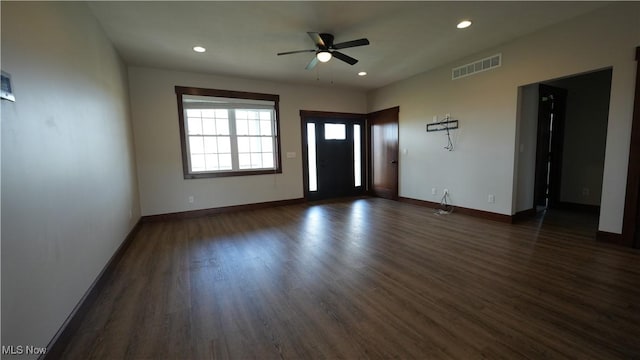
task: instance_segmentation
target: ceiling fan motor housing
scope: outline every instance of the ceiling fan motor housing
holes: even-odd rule
[[[332,48],[334,40],[334,36],[332,34],[326,33],[322,33],[320,34],[319,34],[324,43],[324,46],[323,46],[319,44],[318,46],[320,51],[321,50],[328,50]]]

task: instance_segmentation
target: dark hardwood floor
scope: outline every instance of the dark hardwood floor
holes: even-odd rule
[[[250,358],[267,359],[328,358],[519,359],[523,358],[640,359],[640,251],[599,243],[581,231],[538,218],[514,225],[473,218],[455,213],[443,216],[434,215],[432,209],[376,198],[310,203],[175,221],[144,223],[94,307],[87,314],[65,352],[64,359],[169,359]]]

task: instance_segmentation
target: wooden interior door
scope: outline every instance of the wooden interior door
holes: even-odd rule
[[[395,107],[388,109],[379,111],[374,113],[368,114],[368,131],[370,162],[369,171],[370,191],[372,195],[393,200],[398,200],[398,135],[399,107]]]

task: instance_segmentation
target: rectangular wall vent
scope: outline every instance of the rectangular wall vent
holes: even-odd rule
[[[452,80],[461,78],[492,69],[496,68],[501,66],[501,54],[497,54],[459,67],[457,67],[452,69]]]

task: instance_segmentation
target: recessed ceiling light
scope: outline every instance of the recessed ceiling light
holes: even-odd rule
[[[195,52],[202,53],[206,51],[206,49],[204,47],[200,46],[194,46],[193,49]]]
[[[367,74],[367,72],[363,71],[362,71],[357,74],[360,76],[366,76]]]
[[[471,20],[463,20],[457,24],[457,28],[459,29],[463,29],[468,27],[471,26],[472,23]]]

